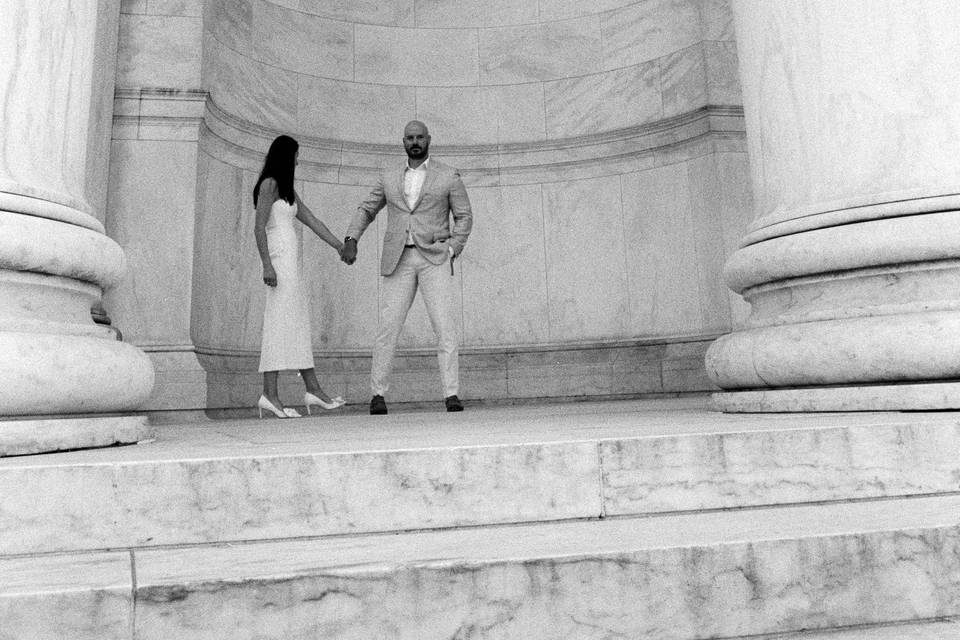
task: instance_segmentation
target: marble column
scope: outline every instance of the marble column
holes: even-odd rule
[[[726,267],[727,283],[752,305],[745,326],[713,343],[706,358],[709,375],[724,391],[715,398],[725,411],[789,411],[960,408],[960,321],[960,66],[960,5],[953,0],[733,0],[753,187],[758,215]]]
[[[97,69],[99,39],[105,11],[119,11],[119,4],[102,0],[8,0],[0,4],[0,21],[10,37],[0,38],[0,356],[0,456],[136,441],[146,424],[142,417],[123,414],[141,404],[151,392],[154,374],[148,357],[135,347],[116,340],[112,329],[94,323],[89,310],[100,301],[103,290],[117,282],[125,267],[121,248],[105,234],[86,193],[91,181],[90,148],[98,126],[103,90],[112,93],[112,81],[105,83]]]

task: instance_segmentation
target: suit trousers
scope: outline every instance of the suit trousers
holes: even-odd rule
[[[417,247],[404,248],[395,272],[382,278],[381,297],[378,330],[375,342],[371,374],[371,388],[373,395],[385,395],[389,388],[389,379],[392,368],[397,342],[409,310],[419,287],[430,320],[437,339],[437,354],[444,397],[459,394],[458,354],[459,340],[454,301],[454,277],[450,274],[448,264],[435,265],[422,256]]]

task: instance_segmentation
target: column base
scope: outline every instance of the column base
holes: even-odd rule
[[[789,388],[717,392],[712,395],[714,409],[727,413],[767,413],[934,410],[960,410],[960,381],[940,382]]]
[[[0,457],[48,453],[67,450],[102,447],[118,444],[132,444],[148,437],[151,432],[146,415],[115,415],[109,416],[43,417],[0,421]]]

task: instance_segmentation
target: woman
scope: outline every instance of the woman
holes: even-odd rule
[[[300,266],[299,242],[294,228],[294,219],[298,220],[339,253],[343,245],[330,231],[303,203],[294,190],[294,172],[298,163],[299,145],[292,137],[281,135],[273,141],[265,159],[264,165],[253,191],[253,199],[256,210],[255,237],[263,268],[263,281],[267,286],[259,369],[263,374],[263,392],[257,403],[261,419],[265,409],[280,418],[301,416],[296,410],[284,407],[279,399],[277,382],[279,369],[298,369],[306,387],[304,402],[309,415],[312,404],[332,410],[346,403],[341,397],[330,399],[318,383],[314,368],[308,303]]]

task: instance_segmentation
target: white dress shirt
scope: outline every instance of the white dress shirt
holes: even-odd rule
[[[404,197],[408,207],[412,208],[418,199],[426,177],[428,163],[430,162],[428,157],[420,166],[414,169],[409,166],[409,159],[404,175]]]
[[[409,208],[412,208],[419,198],[426,176],[429,159],[428,157],[421,165],[416,168],[411,168],[408,161],[404,174],[404,198]],[[410,245],[414,244],[410,225],[408,222],[406,244]]]

